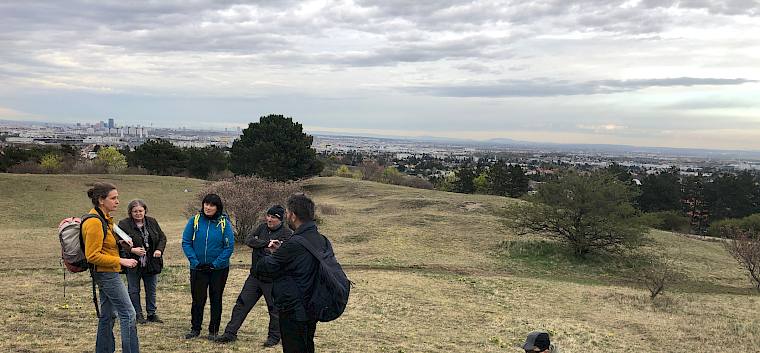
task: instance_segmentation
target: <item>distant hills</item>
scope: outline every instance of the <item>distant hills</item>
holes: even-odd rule
[[[760,151],[703,149],[696,148],[656,147],[607,144],[571,144],[524,141],[507,138],[497,138],[486,140],[463,139],[429,136],[418,136],[414,137],[366,134],[339,133],[314,131],[309,133],[317,136],[332,137],[341,137],[368,138],[381,140],[432,143],[446,145],[457,145],[487,148],[497,148],[502,147],[523,148],[556,152],[576,153],[580,152],[591,153],[605,153],[622,154],[626,153],[647,154],[662,156],[719,159],[745,159],[760,160]]]

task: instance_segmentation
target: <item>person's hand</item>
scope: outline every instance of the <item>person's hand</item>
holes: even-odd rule
[[[121,258],[119,260],[120,265],[124,267],[131,268],[133,268],[137,266],[137,260],[133,259],[129,259]]]
[[[117,242],[122,249],[126,251],[130,251],[133,245],[131,241],[127,241],[119,239]]]
[[[197,266],[196,265],[196,270],[204,272],[208,272],[213,270],[214,269],[212,265],[208,263],[204,263]]]
[[[152,256],[157,258],[162,256],[162,252],[159,250],[155,250],[153,254],[154,255]]]
[[[279,240],[270,240],[269,245],[268,243],[267,250],[270,250],[268,251],[273,252],[277,250],[282,244],[283,243]]]
[[[132,253],[138,256],[143,256],[146,254],[146,250],[142,247],[134,247],[136,248],[132,248],[131,251]]]

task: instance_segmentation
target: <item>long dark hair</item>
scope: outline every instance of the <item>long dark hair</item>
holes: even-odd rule
[[[219,195],[211,193],[206,195],[202,201],[201,208],[201,214],[205,217],[213,219],[219,218],[223,213],[223,205],[221,197]],[[212,216],[208,217],[203,210],[203,204],[209,204],[216,205],[217,209],[216,213]]]

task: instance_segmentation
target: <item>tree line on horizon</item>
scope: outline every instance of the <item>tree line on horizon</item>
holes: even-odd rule
[[[302,125],[283,115],[271,114],[260,118],[258,122],[252,122],[233,143],[231,148],[214,146],[200,147],[179,147],[164,139],[151,139],[133,149],[126,147],[119,149],[112,146],[95,146],[93,151],[97,153],[97,159],[90,160],[81,155],[81,150],[74,146],[7,146],[0,150],[0,172],[29,173],[65,173],[88,174],[108,173],[129,174],[146,174],[193,177],[203,179],[222,179],[237,175],[254,175],[262,178],[279,181],[295,180],[317,175],[324,168],[312,146],[313,137],[304,133]]]

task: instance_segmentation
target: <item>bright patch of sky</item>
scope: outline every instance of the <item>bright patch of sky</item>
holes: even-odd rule
[[[637,145],[760,150],[760,5],[757,1],[669,0],[617,0],[467,1],[445,0],[263,1],[255,4],[205,0],[146,2],[42,1],[3,1],[0,9],[0,119],[93,122],[115,116],[117,123],[161,126],[242,127],[271,112],[291,116],[310,130],[405,136],[435,136],[479,139],[506,138],[551,142],[632,144]]]

